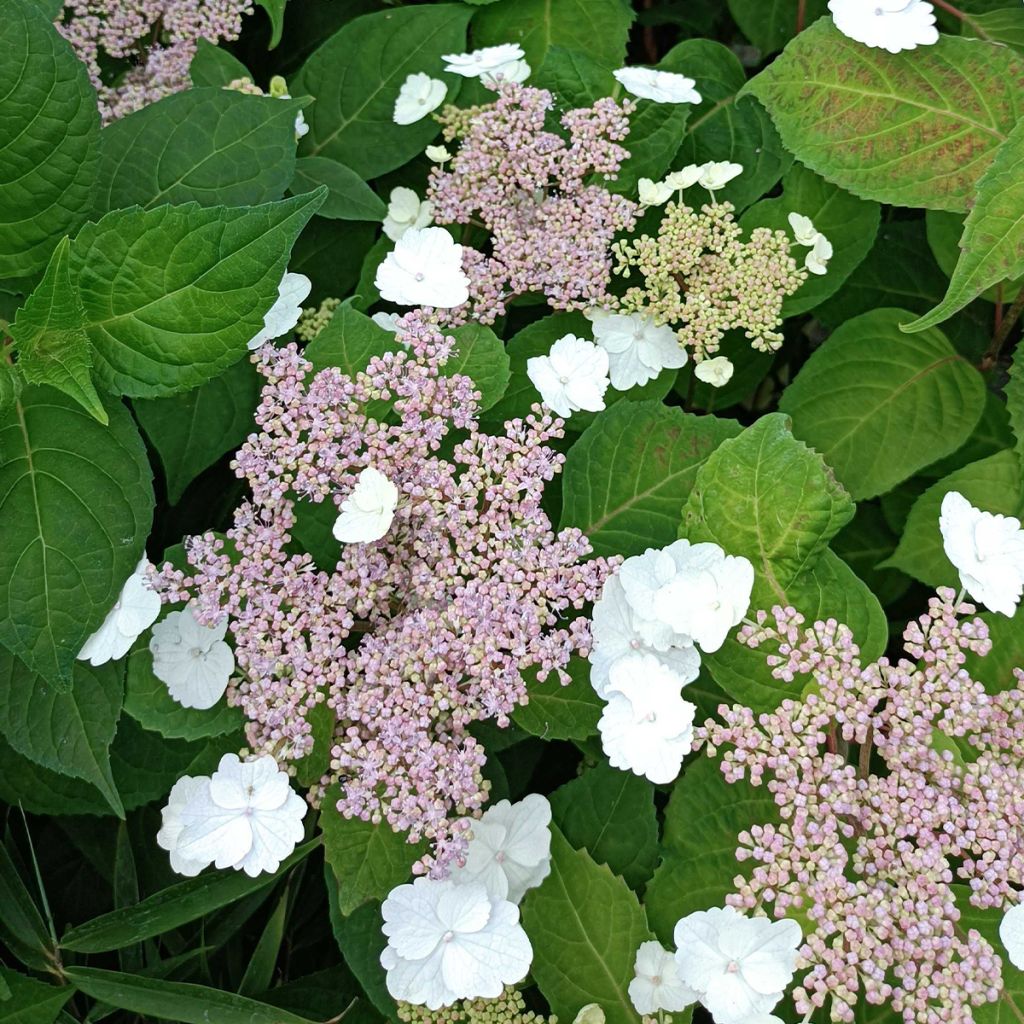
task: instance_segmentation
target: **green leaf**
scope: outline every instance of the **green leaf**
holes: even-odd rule
[[[47,264],[54,245],[62,236],[72,234],[86,218],[97,163],[100,122],[95,93],[85,67],[33,0],[4,0],[0,5],[0,87],[4,128],[0,151],[0,279],[33,275]]]
[[[304,349],[303,355],[313,366],[314,374],[328,367],[334,367],[347,375],[353,375],[366,369],[371,359],[396,348],[394,336],[374,322],[369,316],[355,308],[351,301],[347,301],[337,308],[327,325]]]
[[[60,941],[61,948],[83,953],[95,953],[111,951],[170,931],[254,893],[279,880],[294,866],[321,844],[318,838],[297,847],[276,872],[251,878],[241,872],[205,874],[174,885],[146,898],[134,906],[113,911],[68,930]]]
[[[56,986],[42,983],[24,976],[10,969],[0,967],[0,1024],[53,1024],[62,1008],[75,991],[71,986]]]
[[[70,271],[70,241],[65,237],[56,248],[42,280],[28,297],[10,330],[18,351],[17,369],[23,379],[30,384],[48,384],[70,396],[102,424],[108,424],[107,414],[91,380],[91,352],[89,340],[82,328],[84,313],[80,299],[72,283]]]
[[[0,358],[0,414],[4,414],[13,406],[21,392],[22,386],[22,379],[15,367],[4,358]]]
[[[109,662],[96,668],[81,662],[75,664],[71,691],[57,690],[41,677],[30,672],[12,655],[0,651],[0,730],[15,750],[52,771],[82,779],[97,787],[118,816],[124,817],[124,809],[111,773],[109,750],[115,734],[123,700],[123,664]]]
[[[833,540],[832,548],[867,585],[884,606],[902,596],[909,589],[910,581],[905,575],[891,569],[878,569],[879,564],[892,555],[898,542],[898,538],[889,526],[880,505],[866,502],[858,505],[855,517]]]
[[[692,112],[673,164],[677,168],[694,163],[701,164],[709,161],[730,160],[741,164],[745,170],[716,194],[720,200],[732,202],[738,209],[743,209],[772,189],[792,163],[792,156],[784,148],[771,119],[760,104],[751,98],[737,96],[747,82],[747,75],[737,56],[726,47],[710,39],[688,39],[673,47],[660,62],[659,68],[684,74],[695,79],[703,101]]]
[[[792,417],[794,433],[821,453],[857,501],[884,493],[929,464],[953,452],[967,441],[985,409],[985,386],[981,375],[956,352],[944,335],[935,328],[915,336],[901,335],[898,324],[907,318],[903,310],[880,309],[845,323],[814,353],[782,396],[779,409]]]
[[[560,108],[570,109],[592,105],[597,99],[611,94],[617,85],[612,73],[613,69],[583,52],[555,44],[548,47],[542,65],[534,70],[530,78],[530,86],[546,89],[552,93]]]
[[[344,918],[337,909],[337,887],[333,883],[326,864],[325,869],[331,923],[336,942],[346,964],[356,977],[369,999],[381,1014],[391,1021],[397,1020],[397,1007],[386,986],[386,974],[380,963],[380,956],[388,942],[381,929],[383,924],[379,902],[366,903]]]
[[[1005,389],[1006,405],[1008,411],[1011,427],[1016,441],[1015,449],[1019,457],[1024,461],[1024,347],[1019,347],[1015,352]]]
[[[603,760],[595,767],[556,790],[550,798],[554,820],[566,840],[576,849],[584,849],[595,862],[606,865],[635,889],[645,884],[654,872],[658,848],[658,825],[652,784],[630,772],[616,770]]]
[[[295,143],[294,123],[302,102],[250,95],[233,90],[205,87],[172,94],[104,127],[100,137],[100,162],[93,202],[94,220],[108,211],[138,205],[148,209],[167,203],[180,204],[194,201],[205,207],[254,205],[280,199],[295,173]]]
[[[909,331],[920,331],[943,321],[994,285],[1024,275],[1024,144],[1024,121],[1020,121],[999,149],[978,183],[977,194],[966,219],[960,246],[961,253],[944,299],[934,310],[904,327]]]
[[[932,587],[958,585],[958,573],[945,554],[939,527],[939,517],[942,498],[950,491],[958,491],[974,505],[987,511],[1018,517],[1024,514],[1024,486],[1020,464],[1013,451],[1004,451],[959,469],[928,488],[915,502],[906,523],[901,540],[894,554],[883,566],[896,568]]]
[[[970,904],[970,889],[965,885],[953,885],[957,907],[960,912],[959,930],[976,929],[991,945],[997,954],[1003,955],[1002,987],[995,1002],[988,1002],[972,1010],[975,1024],[1017,1024],[1024,1016],[1024,972],[1009,963],[1005,954],[1005,947],[999,935],[999,927],[1005,911],[1000,907],[981,909]]]
[[[673,932],[676,922],[686,914],[724,904],[725,897],[735,891],[734,880],[738,874],[744,874],[743,865],[737,858],[738,834],[756,824],[779,822],[779,811],[766,786],[754,787],[746,779],[730,785],[723,777],[718,762],[702,755],[687,768],[681,781],[673,789],[665,814],[665,833],[662,846],[662,859],[645,893],[645,904],[652,927],[662,942],[673,946]]]
[[[786,603],[786,590],[821,557],[831,538],[852,519],[856,507],[819,455],[792,436],[786,416],[775,412],[762,417],[736,437],[723,441],[701,468],[683,512],[683,535],[694,541],[715,541],[729,554],[746,556],[754,565],[755,579],[752,607],[768,607],[777,602]]]
[[[827,12],[827,0],[808,0],[803,4],[798,0],[728,0],[729,10],[741,30],[754,45],[765,55],[781,50],[798,32],[799,9],[804,6],[804,24],[806,25]]]
[[[237,449],[253,429],[253,415],[259,399],[261,378],[250,361],[241,360],[216,377],[184,394],[168,398],[133,401],[135,414],[145,433],[159,454],[165,473],[169,500],[173,505],[178,502],[189,483],[226,453]]]
[[[635,954],[640,944],[651,938],[643,908],[625,882],[603,865],[597,865],[585,850],[574,851],[558,829],[552,828],[551,873],[523,904],[523,923],[534,949],[533,976],[551,1008],[560,1020],[572,1020],[585,1003],[597,1002],[604,1011],[608,1024],[636,1024],[639,1018],[626,992],[634,973]]]
[[[309,57],[291,88],[296,95],[310,94],[317,99],[307,120],[310,130],[299,146],[302,155],[329,157],[350,168],[363,179],[371,179],[403,165],[420,153],[440,129],[430,117],[407,127],[393,123],[393,107],[400,88],[409,74],[423,72],[445,81],[449,87],[448,100],[453,100],[460,82],[455,76],[442,74],[441,54],[463,51],[471,9],[463,5],[441,4],[416,7],[401,7],[363,16],[346,23]]]
[[[200,985],[159,980],[131,974],[86,967],[69,967],[64,971],[74,985],[96,1000],[143,1016],[189,1024],[208,1024],[214,1020],[219,1024],[313,1024],[308,1019],[240,995]]]
[[[251,79],[251,75],[247,67],[225,49],[214,44],[203,38],[198,38],[196,51],[190,66],[190,76],[193,86],[222,88],[239,79],[247,77]]]
[[[325,794],[319,820],[323,837],[325,857],[333,872],[337,888],[338,909],[346,916],[364,903],[384,899],[394,887],[410,880],[412,865],[427,852],[428,845],[424,840],[410,845],[405,834],[394,831],[386,820],[375,824],[356,818],[345,818],[336,807],[340,794],[340,788],[335,784]]]
[[[600,416],[569,450],[563,472],[563,503],[561,527],[578,526],[588,537],[597,555],[636,555],[651,547],[663,547],[677,538],[680,512],[689,495],[699,470],[718,445],[741,431],[737,422],[709,416],[694,416],[656,402],[621,403]]]
[[[510,360],[504,344],[489,326],[471,323],[454,329],[451,333],[456,339],[456,345],[449,360],[441,370],[447,378],[460,374],[470,377],[481,395],[480,407],[481,411],[489,410],[502,398],[511,380]]]
[[[51,938],[35,904],[4,845],[0,842],[0,905],[3,909],[0,919],[0,939],[13,955],[31,969],[47,971],[55,961]]]
[[[531,67],[541,67],[550,46],[556,45],[588,54],[592,59],[611,68],[619,68],[625,63],[627,39],[634,14],[629,4],[621,0],[499,0],[476,14],[473,21],[473,46],[478,47],[512,42],[521,45]]]
[[[95,375],[108,389],[135,397],[161,397],[198,386],[225,369],[245,354],[247,343],[263,326],[263,316],[273,305],[293,241],[324,198],[320,192],[249,208],[202,208],[196,204],[116,211],[85,227],[72,244],[72,268],[85,310],[85,329],[93,345]]]
[[[582,740],[597,734],[597,725],[603,705],[589,684],[589,663],[584,659],[575,657],[570,660],[568,670],[573,682],[564,687],[555,673],[551,673],[541,682],[531,681],[528,689],[529,703],[516,708],[511,716],[514,723],[531,734],[547,740],[562,739]]]
[[[328,187],[328,193],[319,215],[330,219],[382,222],[387,210],[386,205],[355,171],[334,159],[313,156],[300,158],[295,164],[295,176],[290,190],[297,193],[311,190],[321,185]]]
[[[110,806],[94,787],[80,780],[52,772],[18,754],[0,734],[0,800],[13,806],[20,805],[28,813],[56,816],[69,815],[88,815],[103,816],[111,814]]]
[[[153,498],[150,470],[142,441],[128,411],[116,400],[105,401],[110,427],[102,427],[72,400],[52,388],[38,387],[26,390],[15,408],[0,418],[0,513],[5,525],[4,543],[0,547],[0,642],[52,685],[64,690],[70,688],[74,661],[84,642],[102,622],[140,558],[152,520]]]
[[[964,211],[970,206],[978,181],[1020,117],[1024,103],[1018,83],[1024,73],[1024,60],[1006,47],[944,35],[936,45],[896,54],[865,46],[840,34],[830,19],[823,17],[789,44],[782,55],[751,81],[747,88],[767,107],[786,146],[806,166],[857,195],[896,205]]]
[[[1007,7],[973,15],[964,19],[961,24],[963,34],[989,39],[1004,43],[1019,51],[1024,50],[1024,9]]]
[[[284,16],[287,0],[257,0],[258,5],[266,11],[271,23],[271,36],[268,49],[273,50],[280,42],[284,24]]]
[[[790,233],[788,214],[795,212],[811,218],[816,229],[825,235],[834,246],[834,254],[824,275],[811,275],[795,294],[784,299],[783,317],[795,316],[811,310],[837,291],[870,251],[875,241],[881,218],[879,205],[871,201],[859,199],[796,163],[783,178],[783,196],[758,202],[744,214],[740,222],[745,232],[761,226]],[[799,246],[793,253],[800,263],[808,250]]]

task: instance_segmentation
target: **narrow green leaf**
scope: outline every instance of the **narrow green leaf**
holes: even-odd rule
[[[23,963],[32,969],[46,971],[55,961],[50,935],[35,904],[4,845],[0,843],[0,941]]]
[[[598,555],[632,555],[670,543],[677,537],[680,512],[689,495],[699,470],[718,445],[741,431],[737,422],[709,416],[693,416],[655,402],[621,403],[600,416],[568,451],[564,471],[561,527],[575,526],[584,531]]]
[[[15,750],[52,771],[82,779],[98,788],[117,816],[124,817],[124,808],[112,777],[109,750],[115,734],[123,700],[123,664],[111,661],[96,668],[82,662],[75,663],[71,690],[58,690],[41,677],[30,672],[17,658],[6,652],[0,652],[0,730]]]
[[[441,4],[428,6],[400,7],[355,18],[342,27],[311,55],[290,87],[295,95],[312,95],[316,100],[307,119],[310,131],[300,144],[300,155],[329,157],[350,168],[363,179],[373,179],[408,162],[423,150],[440,128],[430,117],[410,126],[394,125],[392,114],[399,88],[410,73],[424,72],[449,84],[448,101],[453,100],[461,80],[442,72],[441,54],[465,50],[466,29],[472,10],[465,5]]]
[[[86,218],[97,162],[100,121],[96,97],[85,67],[34,0],[3,0],[0,6],[0,96],[3,100],[3,134],[0,140],[0,278],[27,277],[43,269],[47,263],[54,245],[63,236],[72,234]]]
[[[82,230],[72,245],[72,269],[85,309],[85,329],[93,345],[96,377],[110,390],[136,397],[160,397],[195,387],[226,369],[245,353],[248,341],[262,328],[264,315],[274,303],[293,241],[323,200],[325,190],[251,208],[201,207],[195,204],[114,211]]]
[[[346,916],[364,903],[383,899],[395,886],[410,880],[412,865],[428,850],[425,842],[410,844],[404,834],[395,832],[386,820],[376,824],[342,816],[336,805],[340,795],[338,787],[333,785],[326,793],[319,820],[323,836],[325,857],[333,872],[337,888],[338,909]]]
[[[554,820],[567,841],[576,849],[584,849],[595,862],[606,865],[635,889],[645,884],[654,872],[658,850],[658,826],[653,785],[639,776],[613,768],[603,760],[595,767],[557,789],[550,798]]]
[[[639,1018],[627,994],[628,983],[633,979],[635,955],[640,944],[651,938],[644,911],[632,890],[605,865],[597,865],[585,850],[574,850],[556,827],[552,827],[551,874],[523,901],[523,923],[534,947],[532,974],[554,1013],[562,1020],[572,1020],[585,1003],[598,1002],[610,1024],[636,1024]]]
[[[903,326],[906,331],[920,331],[943,321],[995,284],[1024,276],[1024,121],[1020,121],[998,149],[993,160],[978,183],[977,194],[966,220],[960,246],[960,255],[944,300],[926,315]]]
[[[85,967],[65,968],[66,975],[80,990],[97,1000],[142,1016],[191,1024],[210,1024],[213,1020],[219,1024],[314,1024],[306,1018],[243,996],[200,985],[147,978],[125,973]]]
[[[275,967],[285,935],[285,925],[288,917],[289,895],[287,886],[270,916],[250,957],[238,989],[239,994],[245,996],[253,996],[269,988],[273,980]]]
[[[103,621],[142,554],[152,520],[153,498],[150,467],[137,428],[122,403],[109,399],[104,402],[110,423],[104,428],[71,399],[50,387],[27,388],[16,407],[0,418],[0,516],[5,524],[4,544],[0,545],[0,641],[33,671],[61,690],[70,688],[73,662],[85,641]]]
[[[296,193],[309,191],[321,185],[328,187],[328,193],[319,215],[330,219],[378,222],[383,221],[387,210],[386,204],[355,171],[336,160],[320,156],[301,157],[296,163],[294,180],[291,185],[291,191]]]
[[[865,46],[841,34],[829,18],[822,18],[787,45],[783,54],[752,80],[746,88],[766,106],[787,148],[806,166],[857,195],[896,205],[965,211],[981,177],[1024,111],[1024,97],[1018,85],[1024,72],[1024,60],[1007,47],[946,35],[936,45],[896,54]]]
[[[0,965],[0,1024],[53,1024],[64,1005],[74,993],[73,987],[65,985],[60,987],[42,983]]]
[[[118,824],[113,871],[112,886],[115,910],[136,905],[140,897],[138,877],[131,840],[126,822],[122,821]],[[121,970],[136,972],[142,971],[144,964],[143,952],[141,944],[129,944],[118,951],[119,965]]]
[[[108,424],[108,416],[91,380],[91,350],[89,340],[83,329],[84,310],[70,276],[70,240],[65,236],[55,250],[42,280],[25,301],[10,329],[18,354],[18,372],[27,383],[51,385],[70,396],[102,424]]]
[[[783,395],[779,409],[792,417],[794,434],[818,450],[857,501],[886,492],[921,469],[964,445],[985,410],[985,386],[981,375],[957,353],[945,336],[936,329],[910,337],[900,334],[899,323],[907,318],[903,310],[881,309],[861,316],[841,326],[812,356]]]
[[[302,102],[250,95],[217,87],[205,87],[172,94],[104,127],[100,137],[100,162],[93,202],[94,220],[111,210],[137,205],[147,209],[167,203],[180,204],[194,201],[205,207],[254,205],[280,199],[294,175],[296,146],[294,124]]]
[[[113,911],[69,930],[63,937],[60,944],[63,948],[85,953],[105,952],[167,932],[258,891],[275,882],[321,844],[318,837],[302,845],[283,861],[278,872],[250,878],[241,872],[206,874],[174,885],[143,900],[134,907]]]

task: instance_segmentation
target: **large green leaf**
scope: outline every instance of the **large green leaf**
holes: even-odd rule
[[[963,211],[968,208],[979,180],[1023,112],[1024,96],[1018,85],[1024,72],[1024,60],[1007,47],[944,35],[936,45],[896,54],[865,46],[839,33],[830,19],[822,18],[788,45],[782,55],[751,81],[747,88],[768,108],[787,148],[806,166],[859,196],[898,205]]]
[[[382,931],[382,919],[379,902],[365,903],[348,916],[342,916],[337,906],[337,887],[333,884],[329,868],[325,865],[326,884],[332,930],[345,962],[356,977],[370,1000],[383,1016],[392,1021],[397,1020],[397,1008],[387,989],[385,972],[380,963],[380,956],[388,942]]]
[[[511,379],[510,360],[504,344],[489,326],[471,323],[454,329],[451,333],[457,339],[451,355],[442,371],[445,376],[465,375],[471,378],[481,395],[480,410],[485,411],[493,407],[504,395]]]
[[[635,555],[650,547],[662,547],[676,539],[680,515],[701,466],[718,445],[741,431],[737,422],[709,416],[694,416],[656,402],[621,403],[600,416],[584,433],[568,453],[564,467],[562,525],[582,528],[599,555]]]
[[[70,986],[56,986],[42,983],[0,966],[0,1024],[51,1024],[74,991]]]
[[[173,504],[178,502],[189,483],[226,453],[237,449],[253,429],[253,414],[259,399],[261,378],[248,360],[241,360],[218,376],[182,395],[169,398],[134,401],[133,406],[136,416],[147,436],[159,454],[165,473],[169,500]]]
[[[532,67],[541,67],[550,46],[555,45],[585,53],[598,62],[612,68],[619,68],[625,61],[627,40],[634,15],[630,5],[623,0],[499,0],[477,13],[473,21],[473,46],[482,46],[513,42],[521,44]]]
[[[718,762],[703,755],[687,768],[683,778],[674,788],[665,813],[665,832],[662,844],[662,859],[646,891],[645,904],[651,926],[662,942],[672,945],[674,926],[680,918],[692,912],[723,905],[725,897],[735,891],[734,878],[744,870],[736,855],[739,833],[755,824],[778,823],[780,814],[766,786],[754,787],[745,779],[730,785],[723,776]]]
[[[42,280],[18,312],[10,331],[17,346],[18,358],[17,371],[26,382],[53,386],[71,397],[104,425],[108,422],[107,414],[92,383],[90,342],[82,327],[84,312],[78,295],[72,284],[70,270],[70,242],[65,236],[56,248]]]
[[[0,137],[0,279],[33,275],[45,266],[55,243],[63,236],[72,233],[86,219],[97,163],[100,122],[95,93],[83,64],[33,0],[2,0],[0,7],[0,93],[4,131]]]
[[[298,847],[284,860],[276,873],[264,873],[252,878],[241,872],[212,872],[181,882],[154,894],[133,906],[115,910],[68,930],[61,939],[60,947],[82,953],[95,953],[111,951],[168,932],[264,888],[279,879],[321,844],[318,837]]]
[[[28,813],[56,816],[73,815],[107,816],[112,814],[110,806],[95,787],[78,779],[52,772],[16,752],[0,734],[0,800],[13,806],[20,805]]]
[[[534,949],[532,974],[554,1013],[562,1020],[571,1020],[586,1003],[598,1002],[610,1024],[636,1024],[639,1018],[626,992],[634,973],[634,961],[639,944],[651,938],[643,908],[625,882],[604,865],[598,865],[585,850],[574,850],[556,827],[552,828],[551,873],[523,902],[523,923]]]
[[[750,97],[737,97],[747,80],[747,75],[737,56],[728,48],[710,39],[687,39],[673,47],[660,62],[658,67],[694,78],[703,101],[692,112],[673,164],[677,167],[710,161],[730,160],[743,165],[743,172],[715,194],[721,200],[731,202],[740,210],[771,190],[792,162],[792,156],[784,149],[778,134],[763,107]]]
[[[784,300],[783,313],[785,317],[794,316],[815,308],[838,290],[867,255],[873,246],[880,222],[880,208],[877,203],[861,199],[830,183],[797,163],[783,177],[783,196],[757,202],[742,216],[741,225],[747,232],[759,226],[792,233],[787,220],[789,213],[794,212],[811,218],[817,230],[824,234],[833,245],[834,254],[824,275],[811,274],[797,292]],[[799,246],[793,252],[800,263],[809,250]]]
[[[111,773],[109,749],[117,729],[124,694],[123,667],[120,663],[110,663],[94,668],[84,663],[76,663],[70,691],[58,690],[41,677],[30,672],[12,655],[0,651],[0,730],[16,751],[51,770],[87,781],[98,788],[117,815],[124,817],[124,809]]]
[[[73,662],[85,641],[104,619],[141,556],[151,523],[153,500],[150,471],[143,443],[129,414],[120,401],[106,400],[109,428],[98,424],[75,401],[49,387],[27,388],[17,405],[0,419],[0,515],[5,541],[0,547],[0,642],[52,685],[65,690],[70,688]]]
[[[359,17],[345,24],[309,57],[291,88],[296,95],[311,94],[316,100],[307,119],[310,130],[300,145],[301,156],[324,156],[345,165],[366,180],[403,165],[419,153],[440,129],[430,117],[405,127],[393,123],[393,107],[400,88],[409,74],[423,72],[447,82],[452,100],[460,82],[455,76],[442,73],[441,54],[465,49],[466,29],[472,10],[464,5],[444,4],[392,9]]]
[[[294,179],[291,185],[291,191],[297,193],[311,190],[321,185],[328,187],[328,195],[320,212],[321,216],[333,219],[378,222],[383,221],[387,210],[386,205],[355,171],[336,160],[318,156],[302,157],[296,162]]]
[[[603,705],[589,683],[589,663],[580,657],[573,657],[567,669],[573,681],[564,687],[553,672],[542,682],[531,682],[528,690],[530,702],[515,709],[511,717],[514,723],[531,734],[547,740],[563,739],[582,740],[597,734],[597,725]]]
[[[634,888],[645,884],[653,874],[658,851],[658,826],[653,785],[637,775],[611,767],[605,760],[557,790],[550,797],[555,822],[568,842],[576,849],[584,849],[595,862],[606,865]]]
[[[812,356],[783,395],[779,408],[792,417],[794,433],[819,451],[857,501],[884,493],[922,468],[956,450],[966,442],[985,409],[985,387],[982,377],[953,347],[942,333],[935,328],[910,337],[900,333],[899,324],[907,318],[904,310],[879,309],[846,322]]]
[[[248,341],[262,328],[264,315],[274,303],[294,240],[324,198],[323,191],[250,208],[201,207],[197,204],[116,211],[83,229],[72,244],[72,269],[85,309],[85,329],[93,345],[96,377],[111,390],[136,397],[160,397],[195,387],[227,368],[245,353]]]
[[[959,585],[957,572],[946,556],[939,528],[939,516],[942,499],[949,491],[958,491],[975,506],[990,512],[1019,517],[1024,513],[1024,486],[1020,464],[1013,451],[1006,450],[966,466],[950,474],[927,489],[914,504],[904,528],[902,538],[894,554],[882,565],[899,569],[932,587]]]
[[[827,0],[746,0],[728,0],[729,11],[747,38],[766,55],[783,48],[800,30],[801,10],[804,26],[827,12]]]
[[[150,208],[167,203],[178,204],[194,201],[203,206],[248,206],[279,199],[291,181],[295,170],[295,119],[302,105],[299,101],[249,95],[220,88],[196,88],[169,96],[105,127],[100,136],[100,162],[97,187],[93,200],[94,218],[111,210],[137,205]]]
[[[314,1024],[308,1019],[270,1005],[230,992],[195,984],[167,981],[118,972],[86,967],[65,968],[67,976],[81,991],[101,1002],[149,1018],[175,1021],[181,1024],[209,1024],[213,1020],[219,1024]]]
[[[919,331],[943,321],[995,284],[1024,275],[1024,120],[1021,120],[999,148],[991,164],[978,182],[977,195],[966,220],[960,246],[961,252],[944,300],[929,313],[906,326],[907,330]]]

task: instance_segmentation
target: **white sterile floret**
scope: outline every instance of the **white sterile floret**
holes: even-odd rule
[[[113,606],[98,629],[88,638],[78,654],[78,660],[97,666],[124,656],[136,640],[158,617],[161,606],[160,598],[149,586],[147,579],[150,564],[144,556],[125,582]]]
[[[703,173],[703,165],[690,164],[667,175],[664,181],[673,191],[683,190],[691,187],[698,182]]]
[[[958,571],[962,586],[971,597],[993,611],[1012,617],[1024,591],[1024,532],[1018,519],[977,509],[960,493],[952,491],[945,495],[941,506],[939,524],[946,555]]]
[[[588,1003],[581,1007],[574,1018],[572,1024],[606,1024],[606,1016],[602,1007],[596,1003]]]
[[[603,698],[607,698],[611,666],[621,659],[637,653],[653,655],[662,664],[676,674],[684,686],[698,677],[701,660],[698,652],[689,642],[689,638],[682,638],[685,643],[678,646],[668,646],[660,650],[646,643],[640,633],[641,621],[627,599],[621,580],[617,574],[606,579],[600,599],[594,604],[592,619],[592,646],[589,658],[591,665],[590,682],[596,693]]]
[[[655,379],[663,369],[678,369],[687,362],[687,353],[680,345],[674,329],[666,325],[657,325],[652,318],[639,313],[622,314],[597,311],[590,314],[595,342],[608,353],[610,382],[613,388],[623,391]]]
[[[701,174],[697,182],[707,190],[712,192],[723,187],[730,181],[743,172],[743,166],[737,163],[725,161],[719,162],[712,161],[704,164],[701,169]]]
[[[531,966],[533,950],[519,919],[518,907],[508,901],[492,898],[483,883],[421,878],[393,889],[381,906],[382,930],[388,941],[379,961],[385,969],[387,989],[395,999],[436,1010],[460,999],[495,998],[501,994],[505,986],[522,980]]]
[[[671,581],[660,589],[654,599],[654,614],[677,632],[689,635],[704,652],[713,653],[721,647],[732,628],[741,622],[749,607],[754,577],[753,565],[743,556],[730,556],[714,543],[700,543],[690,546],[678,571]]]
[[[278,296],[275,302],[264,316],[264,327],[248,341],[248,349],[254,350],[274,339],[285,335],[295,327],[301,317],[302,309],[301,305],[311,291],[312,283],[308,277],[299,273],[286,272],[283,276],[278,288]]]
[[[394,105],[393,122],[400,125],[407,125],[417,122],[431,113],[443,102],[447,94],[446,83],[421,72],[408,75],[400,88]]]
[[[1018,969],[1024,971],[1024,903],[1017,903],[1008,908],[1001,920],[999,927],[999,936],[1011,962]]]
[[[153,627],[149,647],[153,657],[153,674],[165,684],[172,699],[187,708],[207,709],[215,705],[223,695],[235,665],[233,652],[224,639],[228,623],[227,615],[214,627],[206,627],[197,622],[190,605],[181,610],[172,612]]]
[[[398,331],[398,325],[397,321],[401,318],[401,314],[395,313],[377,312],[372,315],[371,319],[377,326],[386,331],[393,334]]]
[[[482,883],[492,898],[505,899],[517,905],[527,890],[537,886],[550,874],[551,808],[547,799],[539,794],[530,794],[514,805],[506,799],[495,803],[478,819],[468,821],[472,834],[466,853],[465,865],[452,867],[450,878],[460,884],[469,881]]]
[[[698,1000],[699,995],[683,983],[679,977],[674,955],[656,941],[649,941],[641,944],[636,954],[634,970],[635,976],[628,986],[628,992],[631,1002],[638,1013],[645,1016],[654,1015],[660,1011],[679,1012]]]
[[[812,249],[807,255],[805,261],[805,266],[808,271],[819,276],[827,273],[827,265],[833,254],[833,247],[830,241],[822,234],[818,233],[814,241]]]
[[[397,187],[391,191],[386,215],[383,222],[383,229],[386,236],[396,242],[410,229],[418,229],[426,227],[432,222],[433,206],[429,200],[421,200],[414,190],[404,187]]]
[[[386,535],[392,523],[399,495],[398,488],[382,473],[373,467],[365,467],[360,473],[358,481],[352,492],[341,504],[341,510],[333,528],[334,538],[345,543],[363,543],[377,541]]]
[[[681,697],[683,681],[652,655],[636,654],[617,661],[611,666],[606,705],[598,724],[603,749],[613,767],[628,770],[656,784],[667,784],[679,775],[683,759],[692,749],[694,739],[693,724],[696,706]]]
[[[436,227],[411,228],[405,232],[376,271],[375,284],[383,300],[404,306],[431,306],[437,308],[452,308],[463,304],[469,297],[469,280],[462,267],[463,249],[444,228]]]
[[[882,48],[893,54],[923,45],[932,45],[938,42],[939,37],[933,5],[923,0],[829,0],[828,6],[837,29],[849,38],[873,48]]]
[[[657,102],[674,104],[685,103],[699,104],[702,100],[700,93],[695,88],[696,81],[681,74],[644,67],[624,67],[613,72],[614,77],[627,91],[636,96]]]
[[[674,189],[664,182],[656,182],[649,178],[640,178],[638,182],[638,197],[641,205],[645,207],[662,205],[672,197]]]
[[[694,372],[697,379],[713,387],[719,388],[725,386],[733,376],[734,366],[726,356],[719,356],[709,359],[705,359],[695,365]]]
[[[443,164],[452,158],[452,155],[444,145],[431,145],[426,147],[424,152],[428,160],[436,163]]]
[[[681,981],[700,994],[700,1000],[718,1024],[742,1024],[756,1015],[769,1013],[780,1000],[793,977],[802,934],[799,924],[791,919],[772,921],[764,917],[747,917],[730,906],[695,912],[681,919],[675,926],[676,960]]]
[[[173,789],[163,816],[163,827],[158,834],[158,843],[171,853],[172,868],[192,875],[213,862],[217,868],[231,867],[253,877],[263,872],[274,872],[303,837],[302,820],[307,810],[307,803],[291,789],[289,777],[268,754],[244,763],[234,754],[225,754],[211,777],[196,777],[187,784],[182,779]]]
[[[504,64],[493,70],[482,73],[480,77],[484,84],[494,87],[503,83],[523,83],[531,73],[531,67],[525,60],[519,59]]]
[[[609,360],[607,352],[596,344],[569,334],[555,341],[547,356],[531,357],[527,362],[527,375],[539,392],[544,403],[559,416],[567,417],[576,411],[599,411],[605,408],[604,396],[609,385]]]
[[[466,77],[482,77],[501,73],[509,66],[523,61],[525,53],[518,44],[503,44],[483,48],[467,53],[442,54],[442,58],[446,63],[444,71]]]
[[[795,212],[789,212],[788,219],[790,226],[793,231],[795,240],[799,244],[805,246],[813,246],[819,234],[810,218]]]

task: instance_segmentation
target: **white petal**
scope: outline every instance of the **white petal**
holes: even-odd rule
[[[393,118],[394,124],[405,125],[415,123],[433,112],[444,100],[447,94],[447,87],[443,81],[433,78],[421,72],[408,75],[400,88],[394,105]]]
[[[723,387],[733,377],[734,367],[730,360],[724,356],[703,360],[695,365],[694,372],[697,379],[714,387]]]
[[[1024,970],[1024,904],[1018,903],[1008,909],[1001,920],[999,928],[999,936],[1013,965],[1020,970]]]
[[[398,305],[450,308],[463,304],[469,298],[469,280],[462,268],[462,246],[456,243],[445,229],[438,227],[408,229],[397,242],[394,249],[377,268],[375,284],[383,299]]]

